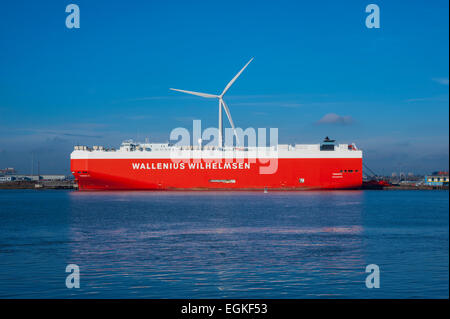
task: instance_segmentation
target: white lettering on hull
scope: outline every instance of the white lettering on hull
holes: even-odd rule
[[[197,170],[234,170],[248,170],[251,168],[250,163],[219,163],[215,162],[211,163],[186,163],[173,163],[151,162],[153,163],[145,162],[132,162],[132,170],[182,170],[186,169]]]

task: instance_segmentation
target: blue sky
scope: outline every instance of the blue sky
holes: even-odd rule
[[[448,112],[449,82],[448,1],[375,1],[381,12],[381,29],[365,28],[365,8],[371,1],[136,1],[53,1],[10,1],[2,4],[0,14],[0,167],[14,166],[24,173],[30,172],[32,152],[40,162],[41,171],[52,173],[69,173],[69,155],[75,143],[117,146],[127,138],[167,141],[171,130],[176,127],[192,127],[192,119],[201,119],[204,127],[217,126],[217,102],[169,91],[169,87],[213,93],[219,93],[233,76],[252,57],[256,57],[225,97],[236,124],[241,127],[278,127],[280,143],[318,143],[327,135],[343,143],[354,142],[363,149],[366,164],[377,172],[388,174],[395,171],[424,173],[448,168],[449,141]],[[81,14],[81,29],[67,29],[65,6],[71,3],[79,4]]]

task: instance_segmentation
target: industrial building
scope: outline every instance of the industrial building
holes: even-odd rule
[[[425,176],[425,184],[429,186],[448,186],[449,184],[449,173],[447,172],[435,172],[431,175],[427,176]]]
[[[13,168],[9,167],[9,168],[0,169],[0,176],[7,175],[11,175],[16,174],[16,170]]]
[[[10,182],[31,181],[63,181],[67,179],[67,176],[63,175],[27,175],[17,174],[17,171],[13,168],[3,168],[5,169],[0,169],[0,183]]]

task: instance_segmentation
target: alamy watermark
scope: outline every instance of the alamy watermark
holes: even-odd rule
[[[365,283],[367,288],[371,289],[374,288],[380,288],[380,270],[378,265],[374,264],[370,264],[366,266],[365,272],[370,274],[366,277]]]
[[[76,29],[80,28],[80,9],[78,5],[74,4],[70,4],[66,6],[65,12],[70,14],[66,17],[65,24],[68,29],[70,29],[76,28]]]
[[[370,29],[373,28],[380,28],[380,9],[378,5],[374,4],[369,4],[368,6],[367,4],[365,11],[366,13],[370,13],[366,18],[365,23],[366,27]]]
[[[80,29],[80,7],[76,4],[70,4],[65,7],[65,12],[70,14],[66,18],[65,23],[66,27],[70,29]],[[365,12],[370,14],[366,17],[365,22],[366,27],[370,29],[373,28],[380,28],[380,7],[376,4],[370,4],[365,7]]]
[[[193,120],[192,136],[188,129],[181,127],[173,129],[170,134],[170,140],[175,142],[171,145],[170,152],[170,157],[172,162],[178,164],[182,169],[186,165],[190,165],[202,163],[211,168],[218,167],[226,169],[251,169],[250,165],[257,164],[260,174],[275,174],[278,168],[278,128],[270,128],[268,133],[266,128],[254,128],[250,127],[245,130],[239,127],[233,128],[225,128],[224,140],[220,142],[220,134],[217,128],[210,127],[202,131],[201,120]]]
[[[65,280],[66,287],[70,289],[75,288],[80,288],[80,270],[78,265],[74,264],[70,264],[66,266],[65,272],[70,273],[66,278],[66,282]]]

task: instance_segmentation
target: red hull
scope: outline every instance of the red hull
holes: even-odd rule
[[[219,189],[247,190],[252,189],[279,189],[286,190],[309,189],[349,189],[360,188],[362,184],[362,158],[279,158],[277,171],[273,174],[260,174],[259,166],[266,166],[259,163],[251,163],[246,169],[230,169],[226,168],[216,169],[203,168],[199,169],[191,169],[187,166],[183,169],[163,169],[157,168],[157,163],[172,163],[171,159],[71,159],[71,169],[77,181],[80,190],[128,190]],[[133,168],[133,163],[147,166],[143,169]]]

